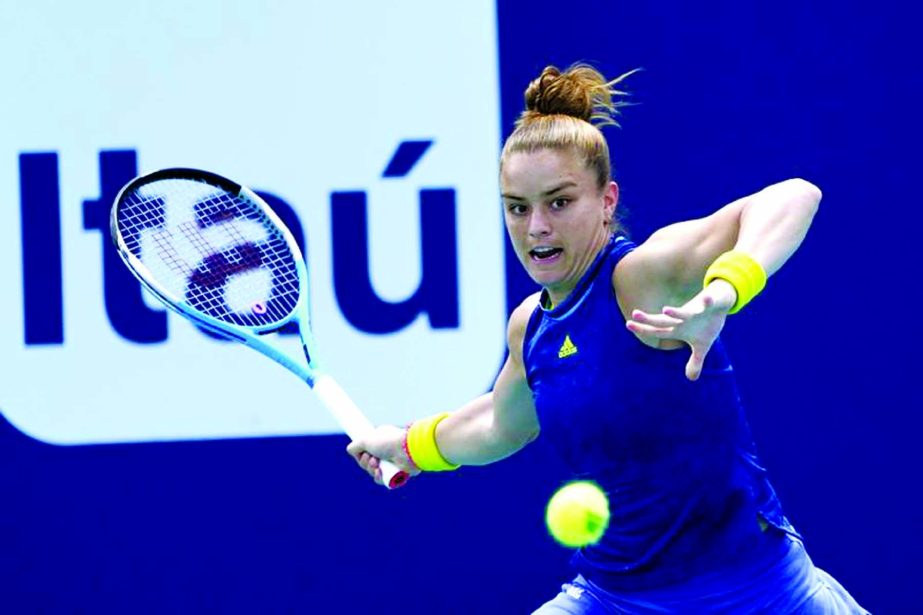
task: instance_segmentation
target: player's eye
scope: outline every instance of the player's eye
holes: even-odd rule
[[[515,215],[523,215],[528,212],[528,208],[525,204],[516,202],[511,202],[507,204],[507,210],[510,214]]]
[[[558,210],[564,208],[571,202],[569,198],[562,197],[558,197],[551,202],[551,208]]]

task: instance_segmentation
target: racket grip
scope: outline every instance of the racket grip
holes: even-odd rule
[[[394,489],[403,486],[409,480],[410,476],[407,472],[402,470],[390,461],[385,460],[381,460],[379,468],[382,474],[382,480],[385,486],[389,489]]]
[[[327,375],[322,375],[315,380],[312,387],[318,397],[344,430],[351,440],[356,440],[364,434],[373,430],[374,426],[333,378]],[[411,476],[391,462],[383,459],[380,463],[383,484],[390,490],[402,486]]]

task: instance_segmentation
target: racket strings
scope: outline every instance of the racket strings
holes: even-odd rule
[[[295,284],[288,286],[283,283],[279,288],[281,292],[276,296],[276,300],[266,306],[266,315],[274,320],[282,320],[294,307],[298,298],[297,272],[293,256],[283,238],[276,227],[272,226],[270,230],[276,241],[283,246],[284,250],[273,249],[263,251],[261,256],[264,264],[276,276],[280,277],[284,280],[296,280]],[[234,240],[236,245],[247,245],[247,241],[236,225],[230,225],[227,229],[228,233]],[[285,308],[284,312],[279,308]]]
[[[299,299],[300,285],[294,256],[284,236],[257,204],[204,182],[185,179],[168,179],[145,184],[124,199],[117,213],[117,224],[127,249],[145,265],[147,272],[139,272],[170,292],[175,300],[222,321],[253,327],[270,325],[285,319],[293,310]]]

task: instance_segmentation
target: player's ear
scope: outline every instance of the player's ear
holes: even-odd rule
[[[613,219],[617,208],[619,195],[619,188],[617,183],[613,181],[610,181],[603,191],[603,203],[605,214],[604,221],[606,225],[610,225]]]

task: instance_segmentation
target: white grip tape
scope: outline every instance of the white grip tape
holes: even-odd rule
[[[353,401],[332,377],[323,374],[315,381],[313,389],[322,402],[344,430],[351,440],[355,440],[374,429],[373,423],[361,412]],[[391,462],[386,460],[381,460],[379,467],[381,471],[383,484],[390,489],[401,485],[407,480],[407,475]]]
[[[355,440],[373,429],[373,425],[346,393],[332,377],[327,375],[322,375],[315,381],[313,389],[322,402],[344,430],[351,440]]]

